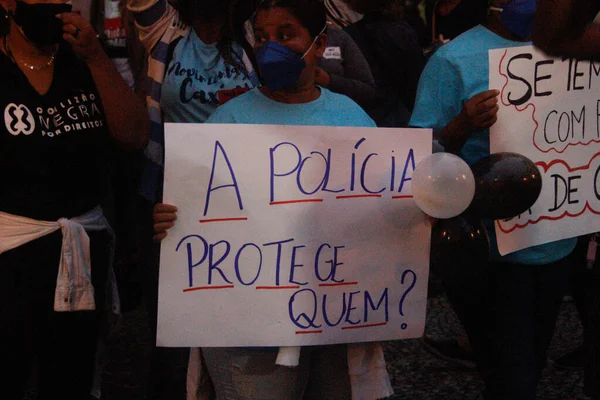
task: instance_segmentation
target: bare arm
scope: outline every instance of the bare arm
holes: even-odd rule
[[[600,55],[600,24],[592,22],[599,10],[597,0],[537,0],[537,12],[534,31],[532,39],[534,44],[548,54],[554,56],[563,56],[587,59]]]
[[[143,103],[128,86],[104,52],[90,24],[77,14],[71,13],[66,13],[59,16],[63,23],[64,39],[70,43],[75,53],[79,55],[87,64],[101,99],[106,116],[110,134],[121,147],[132,150],[140,149],[147,144],[149,137],[149,120],[147,112]]]
[[[142,101],[129,87],[118,72],[109,58],[105,56],[97,60],[87,63],[103,103],[111,136],[125,149],[136,150],[145,147],[149,139],[149,120],[147,112]]]
[[[443,144],[445,151],[454,154],[458,154],[472,133],[468,130],[463,118],[459,115],[449,122],[438,134],[439,142]]]

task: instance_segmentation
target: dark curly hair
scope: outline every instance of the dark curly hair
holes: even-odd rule
[[[239,71],[245,71],[245,67],[242,60],[242,55],[236,53],[233,49],[234,42],[239,43],[254,63],[252,48],[245,38],[244,22],[248,20],[255,11],[258,0],[178,0],[175,4],[178,11],[180,20],[188,26],[193,26],[195,20],[199,17],[209,20],[213,17],[224,14],[227,15],[227,23],[223,24],[221,31],[221,37],[216,45],[220,55],[226,63],[234,67]]]
[[[299,20],[302,25],[306,28],[313,39],[322,32],[326,24],[326,9],[322,0],[264,0],[260,5],[258,10],[266,10],[274,8],[283,8],[289,11],[293,16]]]

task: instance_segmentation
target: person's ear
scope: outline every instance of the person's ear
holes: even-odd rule
[[[327,41],[328,35],[325,33],[321,33],[315,42],[315,48],[317,57],[323,57],[325,50],[327,46]]]

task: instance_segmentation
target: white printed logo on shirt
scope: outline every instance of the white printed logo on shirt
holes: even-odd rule
[[[337,59],[341,60],[342,56],[340,47],[327,47],[325,50],[323,57],[326,59]]]
[[[4,114],[4,118],[7,130],[14,136],[21,134],[28,135],[32,134],[35,129],[35,121],[32,112],[24,105],[17,105],[11,102],[5,109]]]

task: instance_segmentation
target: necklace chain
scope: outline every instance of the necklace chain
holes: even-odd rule
[[[26,62],[22,60],[18,60],[14,55],[11,50],[8,43],[6,36],[4,38],[4,46],[9,56],[16,62],[24,66],[24,67],[34,71],[38,71],[49,67],[53,64],[56,58],[57,52],[56,47],[53,51],[51,57],[45,64],[41,65],[33,65]]]

